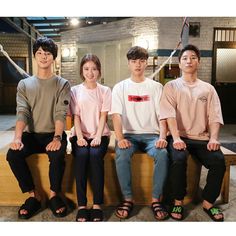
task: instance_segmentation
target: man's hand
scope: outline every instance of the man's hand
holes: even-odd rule
[[[161,138],[157,140],[155,144],[155,147],[158,148],[166,148],[168,143],[167,143],[166,139],[163,139]]]
[[[174,140],[173,145],[174,149],[181,150],[185,150],[186,149],[186,145],[185,142],[180,138],[178,138]]]
[[[118,140],[117,144],[119,148],[124,149],[131,147],[131,142],[129,140],[125,139],[120,139],[122,140]]]
[[[52,139],[54,140],[50,142],[46,147],[46,151],[56,151],[60,149],[61,145],[61,141],[57,139]]]
[[[24,145],[21,140],[22,139],[16,138],[18,139],[14,139],[12,143],[10,145],[10,149],[15,150],[22,150],[24,146]]]
[[[207,149],[210,151],[216,151],[220,149],[220,142],[214,139],[210,139],[207,145]]]

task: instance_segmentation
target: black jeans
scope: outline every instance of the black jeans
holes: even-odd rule
[[[88,170],[90,170],[90,177],[91,185],[93,193],[93,204],[97,204],[99,205],[103,203],[104,179],[104,157],[107,151],[108,146],[109,142],[109,137],[103,136],[101,140],[101,144],[96,147],[91,147],[90,144],[92,140],[87,140],[88,146],[81,147],[77,145],[77,137],[73,137],[71,140],[72,146],[72,153],[74,157],[75,165],[75,172],[76,184],[77,196],[78,206],[87,206],[87,199],[86,195],[87,189],[87,182]]]
[[[187,182],[186,179],[187,159],[189,154],[196,158],[202,165],[208,169],[206,184],[203,190],[203,199],[213,204],[216,200],[220,193],[222,182],[224,175],[226,169],[225,164],[224,156],[221,150],[215,151],[211,151],[207,150],[207,145],[208,141],[193,140],[185,138],[180,138],[185,142],[187,146],[186,150],[177,150],[173,148],[173,140],[174,139],[170,138],[168,144],[168,149],[171,161],[170,176],[170,181],[172,190],[173,198],[177,200],[183,200],[186,193]]]
[[[30,169],[25,159],[32,154],[39,153],[47,153],[50,163],[49,168],[50,189],[56,193],[61,192],[61,185],[64,172],[65,168],[65,162],[64,160],[66,151],[67,141],[66,134],[67,133],[63,132],[60,150],[56,151],[46,151],[46,146],[53,140],[54,133],[46,133],[42,134],[36,133],[30,133],[24,132],[22,136],[22,141],[24,145],[23,150],[15,150],[9,149],[7,155],[7,161],[8,161],[12,171],[18,181],[20,187],[23,193],[33,191],[35,187]]]

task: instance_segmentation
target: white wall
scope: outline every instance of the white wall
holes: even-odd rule
[[[64,32],[61,39],[61,47],[73,47],[78,48],[78,45],[98,44],[102,42],[114,41],[119,42],[127,39],[132,40],[133,44],[147,47],[154,52],[159,49],[174,49],[179,41],[183,21],[183,17],[137,17],[133,18],[130,18],[115,22],[109,23],[105,25],[99,25],[82,28],[75,30]],[[214,27],[236,27],[236,18],[224,17],[189,17],[189,22],[200,22],[200,37],[192,38],[194,37],[189,37],[189,43],[195,44],[201,50],[213,50],[213,35]],[[79,82],[79,61],[77,56],[74,62],[62,62],[62,76],[71,81],[72,85]],[[199,72],[199,78],[209,82],[211,81],[212,65],[212,57],[201,57],[201,66]],[[105,81],[110,87],[115,81],[124,79],[125,74],[116,71],[115,74],[120,76],[120,78],[111,79],[111,82]],[[165,62],[167,55],[164,57],[158,56],[158,65],[161,65],[164,60]],[[119,54],[126,54],[125,48],[120,48]],[[177,57],[173,57],[173,63],[178,63]],[[103,58],[103,64],[106,59]],[[117,67],[115,68],[118,70],[121,68]]]

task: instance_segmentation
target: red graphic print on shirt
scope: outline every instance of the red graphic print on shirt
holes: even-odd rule
[[[133,102],[143,102],[151,100],[150,99],[149,95],[137,96],[139,95],[128,95],[128,101]]]

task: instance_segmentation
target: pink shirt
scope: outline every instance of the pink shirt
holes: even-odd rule
[[[192,139],[199,140],[209,140],[209,124],[214,123],[218,123],[223,124],[223,120],[222,115],[220,101],[215,89],[212,85],[206,82],[197,79],[195,83],[191,85],[185,82],[183,78],[178,78],[167,83],[164,87],[163,94],[161,100],[161,104],[160,119],[176,118],[178,128],[180,136]]]
[[[82,133],[86,138],[91,139],[95,137],[99,124],[100,112],[109,112],[111,107],[111,90],[109,87],[101,85],[102,84],[97,83],[97,87],[93,89],[88,89],[82,84],[71,87],[71,96],[70,111],[71,115],[76,115],[80,116]],[[110,136],[110,131],[107,124],[105,125],[102,136]]]

